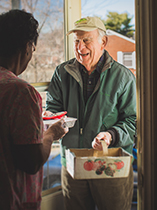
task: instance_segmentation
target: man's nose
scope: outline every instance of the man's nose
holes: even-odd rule
[[[79,40],[78,47],[77,45],[78,49],[79,50],[81,51],[84,47],[85,49],[85,44],[83,40]]]

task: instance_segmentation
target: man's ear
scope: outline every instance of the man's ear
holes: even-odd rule
[[[103,36],[102,39],[102,48],[104,49],[107,44],[108,40],[108,37],[107,36]]]

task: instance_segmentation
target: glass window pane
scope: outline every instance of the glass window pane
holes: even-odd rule
[[[63,15],[63,0],[59,0],[55,1],[51,0],[39,0],[36,5],[29,6],[32,1],[21,0],[21,7],[33,13],[35,17],[39,22],[39,36],[37,45],[36,50],[33,54],[32,59],[28,66],[26,71],[19,76],[30,83],[49,82],[52,76],[57,65],[61,64],[65,60],[64,49],[64,37],[63,22],[64,24]],[[43,191],[48,189],[56,186],[61,185],[61,174],[60,151],[60,147],[57,141],[52,144],[51,151],[48,161],[44,164],[43,169],[44,174],[43,179]],[[41,91],[38,87],[37,89],[42,97],[43,111],[45,110],[46,95],[46,91]]]
[[[61,164],[60,149],[60,145],[58,141],[56,141],[52,144],[51,151],[51,152],[47,162],[44,164],[43,169],[43,190],[46,190],[54,187],[62,185],[61,184]]]
[[[28,65],[27,70],[20,75],[20,78],[24,79],[30,83],[42,83],[49,82],[52,76],[57,65],[61,64],[65,60],[64,51],[64,37],[63,22],[64,24],[63,15],[63,0],[59,0],[55,1],[51,0],[38,0],[35,5],[35,1],[21,0],[21,8],[23,8],[27,11],[33,13],[35,18],[39,21],[39,36],[37,45],[36,50],[33,54],[32,59]],[[48,161],[44,164],[43,169],[44,173],[43,180],[43,191],[48,189],[56,186],[61,185],[61,172],[60,153],[60,149],[59,142],[57,141],[52,144],[51,151]],[[39,91],[42,98],[43,110],[44,112],[45,108],[46,96],[46,91],[42,91],[47,88],[41,86],[42,92],[40,89],[40,84],[39,85],[34,84],[35,88]]]
[[[28,0],[21,0],[21,8],[29,12],[33,13],[35,18],[39,21],[39,36],[37,45],[36,50],[33,54],[32,60],[30,62],[27,68],[27,70],[20,75],[21,78],[29,82],[29,83],[46,82],[50,81],[51,78],[56,66],[64,61],[64,45],[63,14],[63,0],[59,0],[55,1],[51,0],[40,0],[36,1]]]
[[[19,9],[24,9],[28,12],[32,12],[34,16],[39,22],[39,37],[37,45],[36,50],[33,54],[32,59],[28,65],[27,70],[20,75],[20,79],[21,78],[29,82],[29,83],[46,82],[50,81],[51,78],[56,66],[65,60],[64,49],[64,37],[63,22],[64,24],[63,17],[63,8],[64,0],[36,0],[38,1],[32,0],[21,0],[20,4],[21,8]],[[15,4],[16,0],[1,0],[0,3],[0,13],[5,12],[12,9],[12,1],[13,1]]]
[[[0,0],[0,13],[6,12],[7,11],[11,9],[12,7],[11,1],[9,0]]]

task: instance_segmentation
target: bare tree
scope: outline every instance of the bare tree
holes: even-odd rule
[[[25,10],[34,14],[35,18],[37,18],[39,22],[39,36],[37,48],[30,63],[29,63],[27,71],[26,71],[22,74],[22,78],[27,80],[30,82],[35,82],[50,81],[51,78],[53,73],[56,66],[57,65],[64,60],[64,56],[63,29],[63,2],[59,1],[45,0],[21,0],[22,9],[26,9]]]
[[[59,1],[49,0],[21,0],[21,9],[28,11],[26,12],[31,12],[34,16],[39,22],[39,30],[38,28],[39,36],[36,51],[33,56],[31,62],[30,62],[26,71],[22,73],[20,77],[32,83],[50,81],[53,73],[56,66],[64,60],[64,47],[63,12],[63,1],[57,0]],[[12,0],[0,0],[0,13],[5,12],[12,9]]]
[[[0,0],[0,13],[5,12],[11,9],[12,8],[12,4],[11,0]]]

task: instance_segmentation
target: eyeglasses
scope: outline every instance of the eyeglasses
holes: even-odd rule
[[[34,43],[32,43],[32,51],[33,53],[36,49],[36,47]]]
[[[36,49],[36,47],[34,43],[34,42],[30,42],[30,43],[32,46],[32,51],[33,53]]]

